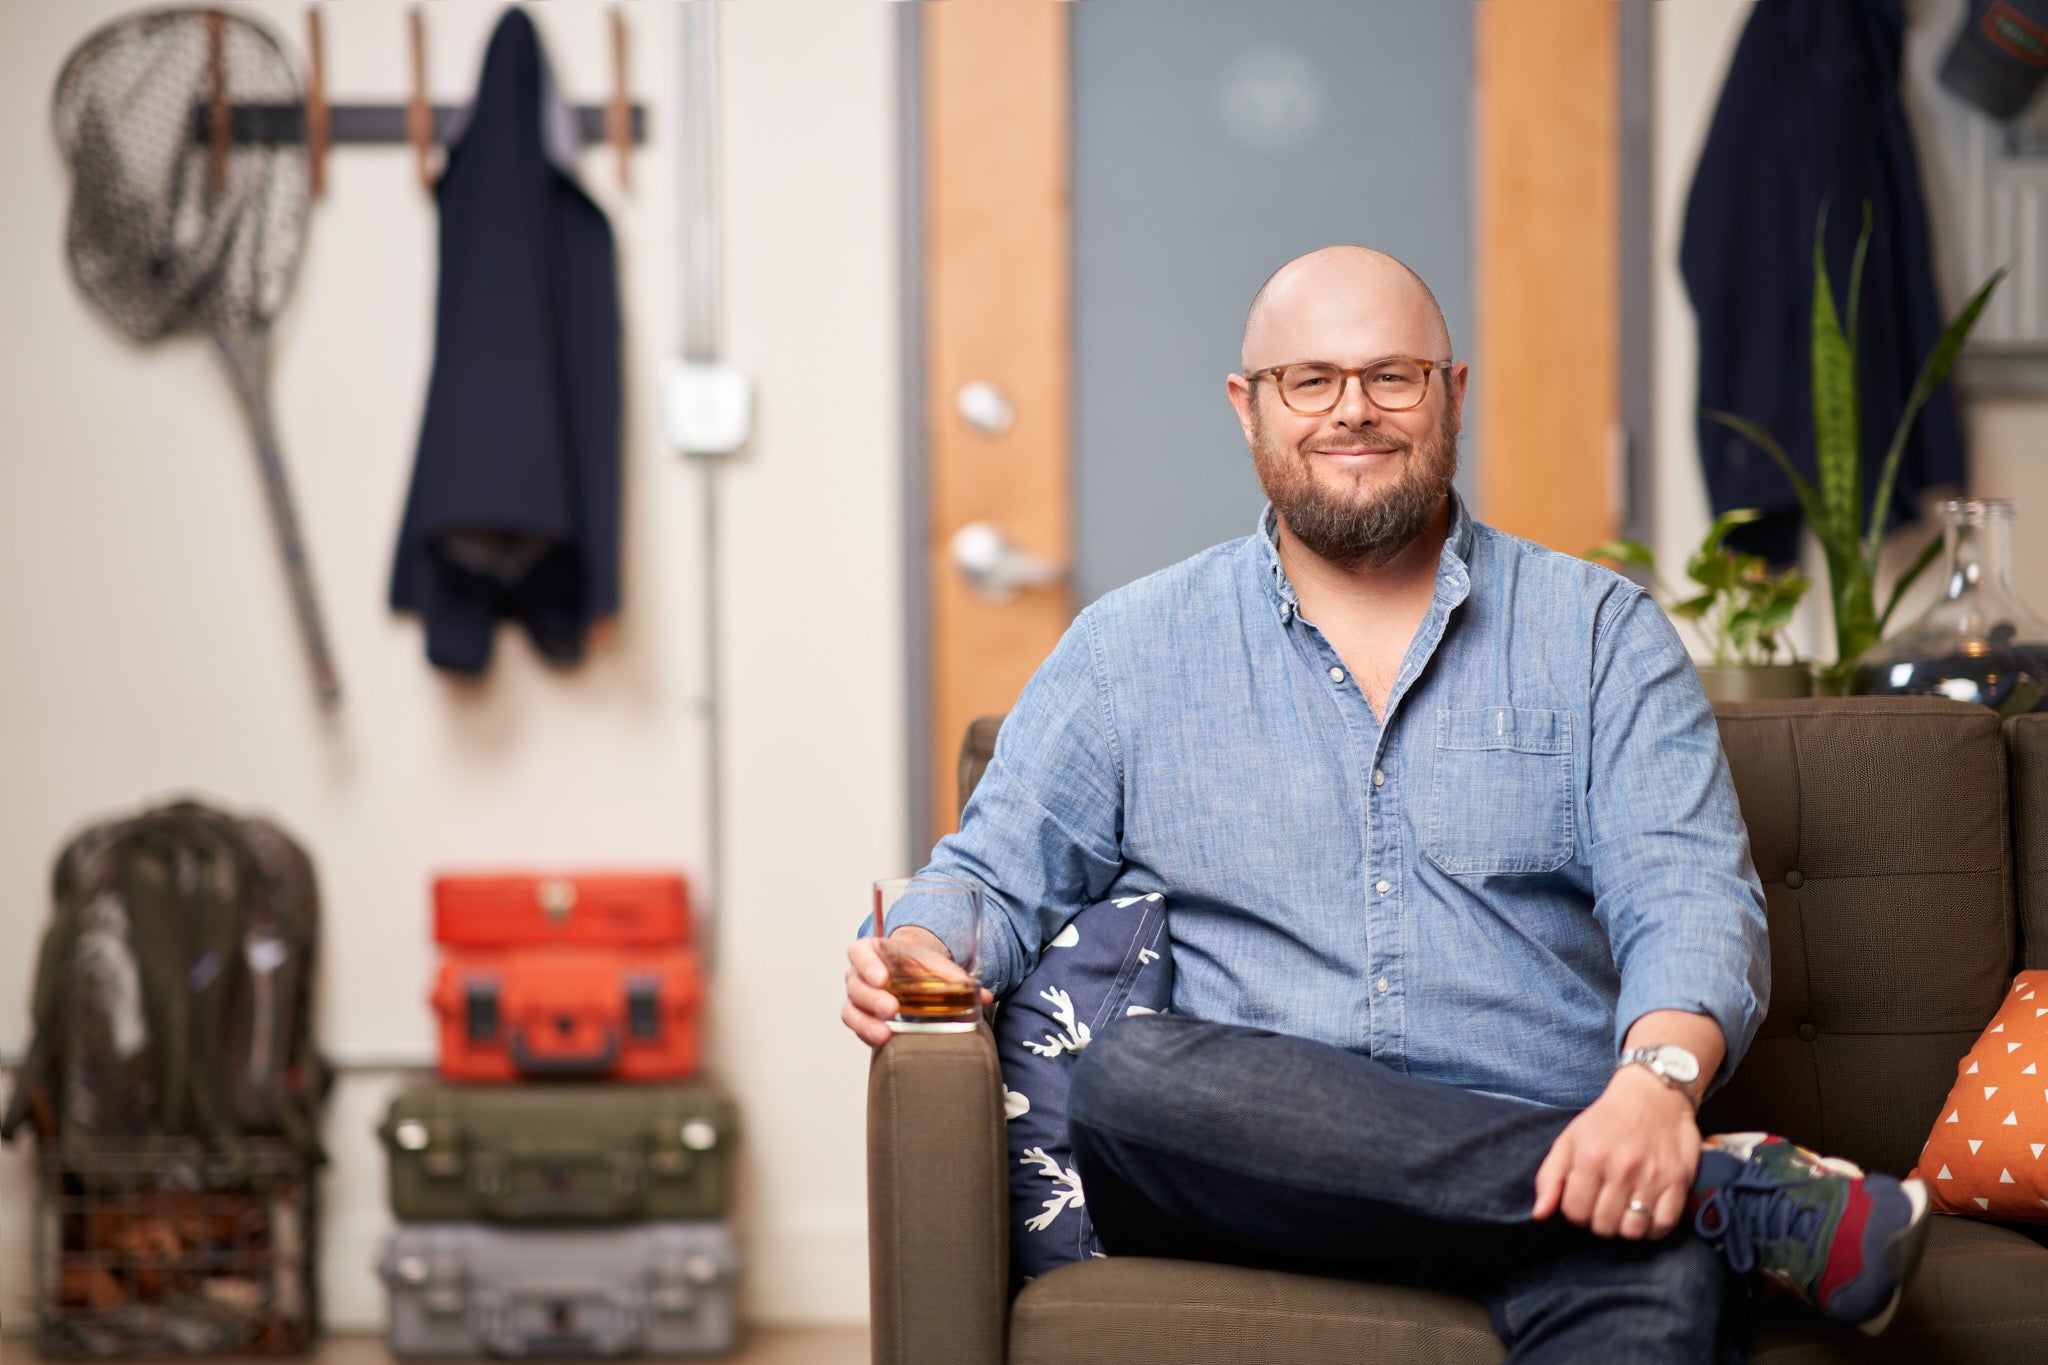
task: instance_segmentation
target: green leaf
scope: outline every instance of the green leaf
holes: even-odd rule
[[[1687,567],[1688,576],[1695,582],[1713,592],[1726,592],[1733,589],[1737,581],[1735,566],[1728,555],[1703,551],[1694,555]]]
[[[1718,594],[1709,592],[1675,603],[1667,609],[1669,614],[1686,619],[1700,620],[1713,605]]]
[[[1798,603],[1798,598],[1786,599],[1780,598],[1769,602],[1759,610],[1760,629],[1764,632],[1772,635],[1788,626]]]
[[[2022,674],[2006,701],[1999,709],[1998,714],[2005,719],[2031,712],[2044,695],[2042,687],[2032,679]]]
[[[1878,632],[1881,637],[1893,613],[1909,587],[1918,577],[1941,553],[1945,540],[1945,533],[1937,532],[1925,544],[1909,567],[1900,576],[1894,584],[1890,595],[1877,623]]]
[[[1817,528],[1822,524],[1823,514],[1817,490],[1797,469],[1774,436],[1758,422],[1716,409],[1702,409],[1702,415],[1741,434],[1762,449],[1787,476],[1801,504],[1802,512],[1809,524]]]
[[[1581,557],[1590,560],[1610,560],[1620,563],[1641,565],[1655,572],[1654,554],[1648,546],[1639,541],[1624,539],[1617,539],[1607,541],[1583,553]]]
[[[1907,438],[1919,411],[1929,397],[1946,381],[1960,352],[1997,286],[2009,272],[2009,266],[1995,270],[1945,327],[1916,378],[1882,464],[1870,524],[1863,542],[1863,557],[1874,570],[1880,550],[1885,519]]]
[[[1853,548],[1845,555],[1830,549],[1827,555],[1832,603],[1834,608],[1838,664],[1850,669],[1879,638],[1874,601],[1874,588],[1870,569]]]
[[[1874,232],[1873,203],[1866,196],[1862,205],[1862,222],[1852,259],[1849,288],[1846,332],[1852,356],[1860,355],[1859,317],[1861,288],[1868,247]]]
[[[1771,579],[1768,562],[1760,556],[1743,553],[1729,552],[1736,580],[1740,584],[1752,590],[1769,583]]]
[[[1763,514],[1758,508],[1737,508],[1721,514],[1712,524],[1699,552],[1701,554],[1710,554],[1719,549],[1728,534],[1737,527],[1760,520]]]
[[[1813,526],[1824,546],[1856,545],[1861,531],[1860,419],[1855,356],[1840,324],[1825,260],[1824,245],[1828,211],[1825,202],[1817,219],[1812,250],[1814,276],[1811,309],[1811,396],[1816,447],[1816,465],[1824,518]]]

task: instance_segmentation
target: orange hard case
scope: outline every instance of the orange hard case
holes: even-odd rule
[[[672,874],[469,874],[439,877],[434,885],[435,937],[446,947],[432,1002],[439,1020],[441,1076],[456,1081],[581,1078],[622,1080],[677,1080],[696,1074],[703,979],[689,940],[689,910],[683,878]]]

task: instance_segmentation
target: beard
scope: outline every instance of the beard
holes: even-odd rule
[[[1425,530],[1451,488],[1457,468],[1459,419],[1448,403],[1436,427],[1416,441],[1388,429],[1375,430],[1373,440],[1393,444],[1400,461],[1391,481],[1375,488],[1356,475],[1315,469],[1315,452],[1356,443],[1322,436],[1295,450],[1285,450],[1271,434],[1256,408],[1253,414],[1253,454],[1258,477],[1279,518],[1307,549],[1341,569],[1376,568],[1386,564]]]

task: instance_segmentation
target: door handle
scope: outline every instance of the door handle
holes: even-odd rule
[[[1018,549],[993,523],[978,521],[962,526],[951,539],[952,559],[976,592],[991,602],[1007,601],[1022,589],[1051,586],[1067,580],[1069,568]]]

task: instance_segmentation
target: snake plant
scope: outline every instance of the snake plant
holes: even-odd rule
[[[1838,312],[1823,253],[1828,207],[1824,201],[1816,225],[1813,249],[1814,281],[1811,310],[1811,372],[1817,482],[1802,476],[1773,434],[1754,420],[1707,408],[1703,415],[1731,428],[1758,445],[1790,478],[1805,518],[1822,547],[1835,629],[1836,661],[1816,671],[1821,691],[1840,694],[1858,658],[1880,639],[1903,594],[1940,552],[1942,537],[1935,534],[1893,585],[1882,611],[1877,607],[1876,572],[1886,515],[1908,435],[1921,407],[1949,376],[1960,351],[2007,268],[1996,269],[1948,322],[1920,368],[1885,454],[1865,524],[1856,335],[1863,268],[1872,230],[1872,209],[1866,200],[1849,276],[1846,325]]]

